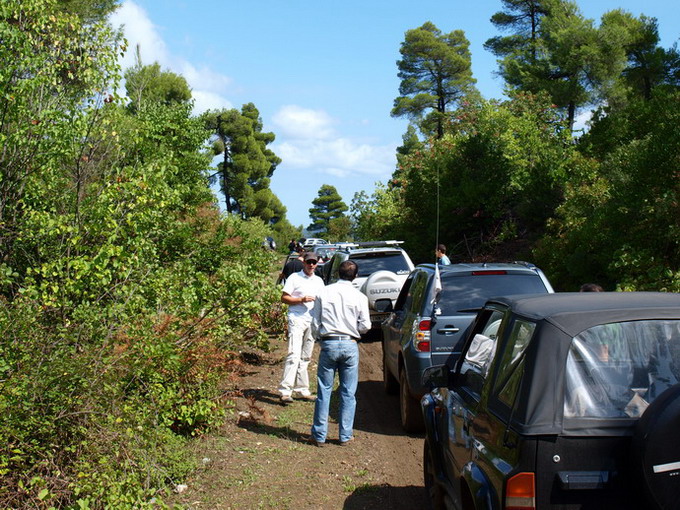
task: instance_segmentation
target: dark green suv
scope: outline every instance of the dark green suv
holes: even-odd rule
[[[425,420],[424,471],[425,484],[434,509],[495,510],[521,509],[528,510],[637,510],[678,509],[680,502],[680,293],[595,292],[503,297],[489,300],[475,319],[453,370],[444,365],[427,369],[423,381],[434,389],[421,400]]]

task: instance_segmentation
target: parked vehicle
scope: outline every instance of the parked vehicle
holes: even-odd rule
[[[324,245],[328,244],[326,240],[318,238],[306,238],[303,244],[303,247],[307,250],[313,249],[318,246],[320,245]]]
[[[326,284],[335,283],[339,278],[339,265],[346,260],[352,260],[358,264],[358,274],[352,284],[368,297],[371,317],[372,329],[379,331],[381,322],[389,313],[375,306],[376,302],[381,299],[394,304],[404,282],[414,266],[406,251],[400,247],[401,241],[374,241],[372,242],[350,243],[338,244],[338,249],[326,266],[324,278]]]
[[[680,477],[680,294],[662,293],[602,292],[500,297],[487,301],[465,338],[463,350],[453,369],[445,365],[427,368],[423,381],[434,389],[421,400],[425,420],[424,469],[425,486],[434,509],[563,509],[674,509],[679,507]]]
[[[499,295],[514,294],[549,293],[554,291],[541,270],[528,262],[494,263],[456,264],[439,267],[442,290],[435,300],[435,264],[418,265],[405,281],[395,305],[382,326],[384,388],[389,393],[399,392],[402,427],[409,432],[419,432],[423,430],[423,423],[419,400],[428,390],[422,383],[422,375],[425,369],[433,365],[448,363],[452,366],[460,352],[465,333],[478,311],[488,298]],[[379,304],[380,308],[389,309],[389,303]]]

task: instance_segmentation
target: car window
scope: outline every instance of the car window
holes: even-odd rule
[[[632,418],[640,416],[651,402],[668,388],[680,382],[680,320],[641,320],[600,325],[582,332],[572,340],[567,359],[565,382],[564,417],[587,417]]]
[[[423,305],[423,302],[427,288],[428,280],[427,274],[423,273],[418,273],[412,286],[412,304],[411,308],[417,313],[422,312],[426,316],[432,313],[433,306],[428,307]]]
[[[533,322],[518,319],[515,320],[501,359],[494,387],[494,392],[502,402],[509,406],[512,406],[519,387],[524,370],[523,355],[529,344],[537,325]]]
[[[404,256],[399,252],[390,253],[382,252],[373,253],[351,254],[350,258],[357,263],[358,269],[358,277],[367,277],[376,271],[385,270],[393,272],[397,274],[408,274],[411,270]]]
[[[480,396],[483,384],[488,374],[496,352],[496,343],[499,326],[503,316],[502,312],[495,310],[487,310],[482,312],[485,316],[477,324],[474,335],[468,347],[460,369],[461,379],[462,386],[475,395]]]
[[[411,287],[415,277],[415,274],[408,277],[403,285],[395,304],[394,309],[395,311],[399,311],[409,309],[411,305],[412,299],[412,294]]]
[[[490,297],[514,294],[547,293],[547,289],[537,274],[474,275],[459,276],[454,273],[443,273],[442,278],[442,292],[438,305],[444,315],[451,315],[459,311],[477,309],[481,308]]]

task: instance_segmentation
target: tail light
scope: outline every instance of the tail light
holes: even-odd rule
[[[430,318],[423,318],[418,322],[417,326],[417,330],[414,337],[414,345],[415,349],[419,352],[430,352],[431,348],[431,330],[432,322]]]
[[[505,510],[535,510],[536,506],[535,499],[535,476],[533,472],[522,472],[511,477],[506,482]]]

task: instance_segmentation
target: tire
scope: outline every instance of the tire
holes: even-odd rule
[[[680,384],[676,384],[661,394],[649,405],[636,425],[632,443],[632,457],[636,471],[633,475],[634,479],[642,479],[647,499],[644,507],[650,509],[662,509],[677,508],[680,497],[680,433]]]
[[[400,389],[399,393],[400,399],[400,410],[402,426],[405,431],[411,433],[419,433],[424,431],[424,421],[419,401],[413,397],[410,393],[404,368],[400,372],[399,385]]]
[[[399,383],[389,370],[386,359],[387,355],[384,343],[383,342],[382,347],[383,381],[383,386],[384,390],[387,394],[394,395],[398,393],[399,387]]]
[[[426,438],[424,442],[423,457],[423,466],[424,484],[426,491],[430,510],[446,510],[445,499],[445,493],[442,488],[437,482],[437,475],[432,456],[428,439]]]

